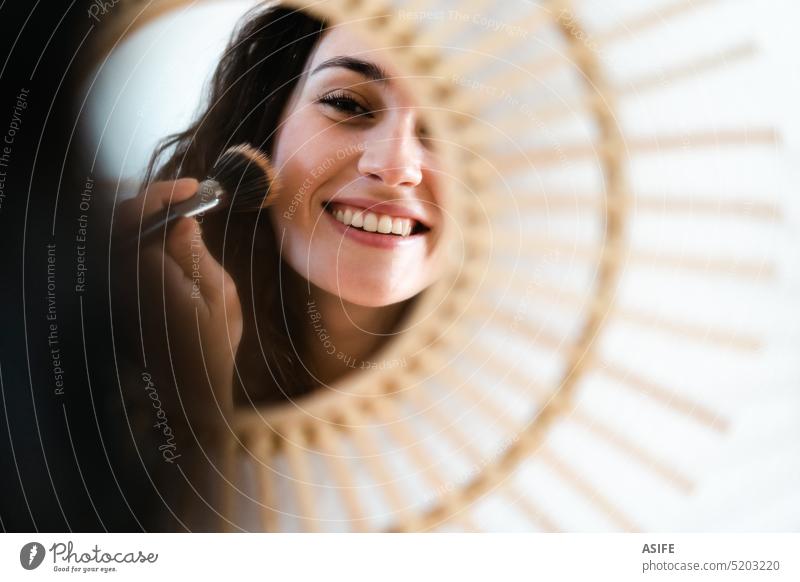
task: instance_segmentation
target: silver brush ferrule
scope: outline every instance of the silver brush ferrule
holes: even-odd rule
[[[181,217],[194,217],[202,214],[218,206],[221,202],[224,195],[224,190],[219,182],[213,179],[207,179],[200,183],[194,195],[188,199],[170,206],[169,211],[148,218],[142,226],[140,231],[128,241],[126,248],[137,246],[146,240],[160,233],[169,225]]]
[[[181,215],[187,217],[192,217],[205,212],[215,207],[220,204],[224,191],[221,185],[218,181],[209,178],[200,183],[197,192],[193,198],[193,204],[182,212]]]

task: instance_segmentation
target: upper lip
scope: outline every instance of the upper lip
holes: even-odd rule
[[[369,198],[353,196],[336,196],[328,200],[325,200],[324,204],[333,203],[338,203],[364,209],[377,214],[384,214],[399,218],[409,218],[418,221],[426,227],[431,228],[431,222],[422,209],[418,205],[417,207],[391,202],[383,202],[374,200]]]

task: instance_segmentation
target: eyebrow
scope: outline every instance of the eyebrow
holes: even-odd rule
[[[327,60],[320,64],[312,71],[312,75],[322,70],[333,67],[342,67],[353,71],[362,75],[371,80],[385,83],[389,81],[388,76],[384,70],[376,64],[369,61],[347,56],[338,56]]]

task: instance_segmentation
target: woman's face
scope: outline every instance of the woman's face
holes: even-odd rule
[[[371,51],[350,27],[342,26],[326,31],[315,49],[285,111],[272,154],[280,185],[280,196],[270,212],[284,257],[291,267],[315,285],[353,304],[375,307],[389,305],[415,296],[433,281],[440,260],[443,224],[441,178],[436,154],[428,140],[408,80],[399,77],[385,51]]]

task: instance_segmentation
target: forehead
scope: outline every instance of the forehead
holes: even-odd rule
[[[308,70],[313,72],[318,66],[332,59],[343,57],[350,57],[376,64],[385,73],[387,81],[379,84],[388,92],[410,105],[415,105],[409,85],[409,79],[404,78],[391,57],[391,51],[375,45],[364,38],[355,25],[345,23],[329,29],[323,34],[308,64]],[[338,67],[331,67],[328,72],[344,70]]]

